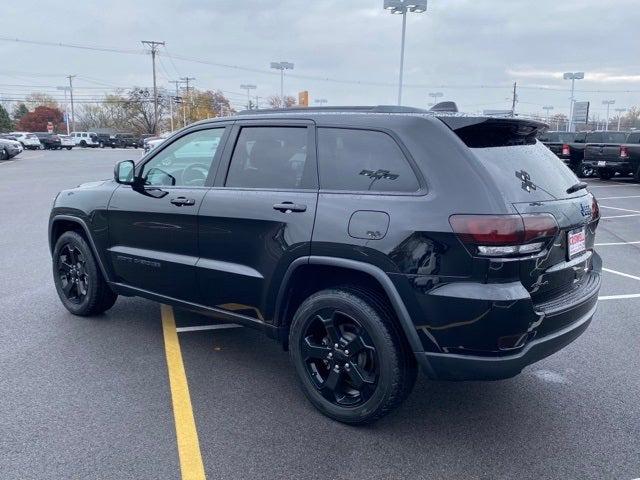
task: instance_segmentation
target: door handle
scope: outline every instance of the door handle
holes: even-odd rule
[[[195,199],[183,197],[179,197],[171,198],[170,203],[171,203],[177,206],[191,206],[195,204]]]
[[[273,208],[280,211],[284,213],[297,212],[306,212],[307,206],[303,204],[296,204],[292,202],[283,202],[281,203],[277,203],[273,205]]]

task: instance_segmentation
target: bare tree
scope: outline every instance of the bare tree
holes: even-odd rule
[[[297,101],[293,96],[287,96],[281,97],[276,95],[272,95],[267,98],[267,102],[271,108],[289,108],[296,105]]]

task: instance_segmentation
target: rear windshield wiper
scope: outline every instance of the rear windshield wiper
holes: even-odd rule
[[[576,192],[582,189],[588,188],[588,184],[584,182],[579,182],[569,187],[566,191],[566,193],[569,194]]]

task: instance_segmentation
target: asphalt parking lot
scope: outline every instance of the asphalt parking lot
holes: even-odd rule
[[[532,479],[634,479],[640,476],[640,185],[625,179],[587,181],[600,201],[602,217],[596,241],[605,269],[599,310],[586,333],[566,349],[532,366],[514,379],[496,382],[443,383],[420,378],[408,401],[395,413],[372,426],[356,428],[336,423],[317,413],[300,391],[287,353],[258,332],[243,328],[210,328],[211,320],[181,311],[162,310],[159,304],[142,299],[122,298],[103,316],[88,319],[71,316],[60,304],[52,282],[46,234],[49,211],[56,191],[82,182],[111,177],[115,161],[140,157],[140,150],[26,151],[12,161],[0,162],[0,477],[4,479],[113,478],[150,479],[181,478],[179,448],[195,462],[181,469],[197,476],[199,458],[207,479],[345,478]],[[178,399],[168,380],[178,366],[183,363],[189,397]],[[168,334],[177,336],[179,349],[167,352]],[[191,442],[178,446],[176,428]]]

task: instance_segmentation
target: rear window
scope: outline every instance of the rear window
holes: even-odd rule
[[[544,142],[571,143],[575,140],[575,133],[567,132],[559,132],[555,131],[553,132],[547,132],[539,136],[539,140]]]
[[[583,195],[584,190],[571,194],[567,194],[566,190],[579,181],[566,165],[561,160],[541,143],[531,145],[511,146],[484,148],[473,148],[472,151],[482,164],[489,172],[506,199],[511,202],[540,201],[564,198]]]
[[[589,132],[586,137],[586,143],[623,143],[625,140],[626,134],[623,132]]]

